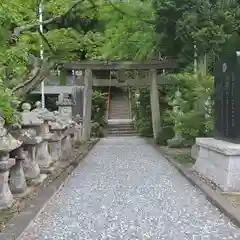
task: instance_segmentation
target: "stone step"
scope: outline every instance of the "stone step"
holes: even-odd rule
[[[135,131],[135,129],[133,128],[108,128],[108,131],[113,131],[111,132],[118,131]]]
[[[113,112],[111,112],[110,110],[109,115],[129,115],[129,112],[125,111],[122,112],[122,111],[115,112],[117,111]]]
[[[109,114],[109,118],[112,119],[125,119],[129,117],[129,114],[125,113],[127,114],[121,114],[117,113],[119,114]]]
[[[106,127],[110,128],[123,129],[128,128],[126,129],[133,128],[134,130],[134,125],[131,123],[120,124],[116,124],[112,123],[113,124],[108,124],[108,126]]]
[[[119,96],[115,96],[110,100],[109,113],[109,119],[128,119],[129,117],[129,101],[128,96],[118,95]]]
[[[109,109],[110,112],[119,113],[120,112],[124,112],[122,113],[126,112],[129,112],[129,109],[123,108],[119,108],[117,109]]]
[[[116,112],[121,111],[129,111],[129,108],[120,107],[118,108],[111,108],[108,110],[114,111],[118,111]]]
[[[109,135],[120,136],[136,136],[137,134],[136,130],[134,128],[134,124],[132,123],[110,123],[112,124],[108,124],[107,130]]]
[[[130,103],[128,101],[110,101],[110,104],[115,104],[113,105],[117,104],[122,105],[120,104],[127,105]]]
[[[110,109],[118,109],[116,110],[121,109],[129,109],[129,107],[127,106],[110,106]]]
[[[110,108],[108,109],[115,110],[120,110],[124,109],[128,110],[130,108],[127,106],[110,106]]]
[[[117,136],[121,135],[122,136],[130,135],[134,136],[135,135],[136,137],[137,133],[135,132],[108,132],[108,135],[112,135]]]
[[[135,132],[108,132],[108,135],[115,136],[135,136],[138,134]]]

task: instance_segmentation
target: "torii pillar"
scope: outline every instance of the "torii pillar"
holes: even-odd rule
[[[161,122],[160,113],[159,94],[157,82],[157,70],[155,69],[151,69],[150,72],[151,81],[150,94],[151,105],[152,119],[153,135],[155,140],[156,140],[158,135],[161,131]]]
[[[87,141],[90,139],[91,133],[91,120],[92,102],[92,90],[93,82],[92,73],[92,69],[85,69],[84,82],[84,93],[83,112],[83,141]]]

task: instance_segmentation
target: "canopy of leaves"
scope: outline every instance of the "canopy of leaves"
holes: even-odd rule
[[[107,59],[136,59],[140,60],[163,56],[171,56],[177,58],[183,67],[193,66],[194,46],[196,44],[199,57],[206,53],[212,59],[221,53],[235,50],[239,47],[240,19],[240,0],[234,0],[165,0],[161,1],[153,0],[139,0],[123,1],[101,0],[1,0],[0,5],[0,81],[2,88],[11,88],[26,80],[32,69],[32,56],[39,57],[40,45],[43,44],[44,52],[44,59],[50,62],[60,62],[64,60]],[[42,2],[44,34],[39,34],[39,6]],[[38,79],[43,81],[44,76]],[[44,74],[49,73],[45,70]]]
[[[155,6],[157,14],[157,31],[159,35],[158,47],[160,48],[164,55],[178,56],[179,60],[187,64],[193,61],[194,44],[197,46],[198,56],[206,53],[215,57],[219,55],[225,46],[232,37],[233,33],[239,36],[240,30],[239,26],[240,20],[240,5],[238,0],[229,1],[221,0],[216,1],[214,0],[182,0],[178,1],[174,0],[167,0],[163,1],[155,1]],[[240,46],[234,46],[235,48]]]

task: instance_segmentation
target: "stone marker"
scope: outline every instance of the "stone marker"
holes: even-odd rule
[[[197,160],[199,153],[199,146],[196,144],[194,144],[191,148],[191,157],[196,160]]]
[[[239,106],[240,102],[240,96],[239,92],[240,86],[240,62],[236,52],[224,56],[216,63],[214,76],[215,76],[214,96],[215,116],[215,130],[216,134],[215,138],[197,138],[196,143],[200,148],[197,160],[194,167],[200,174],[214,182],[218,187],[224,191],[230,192],[233,191],[240,191],[240,110]]]

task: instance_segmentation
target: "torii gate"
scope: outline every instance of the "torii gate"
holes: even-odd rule
[[[161,130],[160,119],[160,113],[159,96],[158,85],[163,84],[172,84],[177,82],[164,75],[158,75],[158,70],[171,70],[177,68],[177,63],[172,60],[161,60],[141,61],[143,62],[135,61],[100,61],[95,60],[91,61],[85,61],[69,63],[66,63],[62,66],[67,70],[72,70],[72,69],[84,71],[84,90],[83,123],[83,137],[85,141],[90,140],[91,124],[92,94],[92,89],[93,85],[95,86],[108,85],[106,81],[110,83],[109,79],[101,79],[93,78],[93,71],[115,71],[119,72],[126,71],[132,71],[134,70],[139,72],[144,71],[148,71],[148,76],[142,78],[124,79],[123,82],[120,82],[115,79],[115,81],[111,81],[111,86],[135,86],[137,87],[150,86],[151,100],[152,119],[153,133],[155,140]]]

